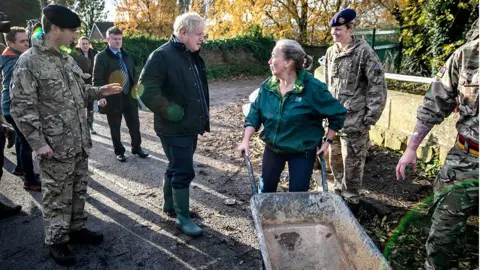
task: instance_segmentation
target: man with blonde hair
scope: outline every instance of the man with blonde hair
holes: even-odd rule
[[[193,157],[197,144],[198,135],[210,131],[209,122],[209,95],[205,64],[199,53],[201,44],[204,40],[205,20],[196,13],[185,13],[176,18],[174,25],[174,33],[169,41],[150,54],[140,76],[139,85],[143,90],[140,98],[148,108],[154,112],[154,128],[161,141],[164,150],[169,162],[164,178],[163,184],[164,200],[163,211],[170,216],[176,215],[176,226],[187,235],[197,236],[202,234],[202,229],[191,220],[189,209],[189,186],[195,176],[193,165]]]

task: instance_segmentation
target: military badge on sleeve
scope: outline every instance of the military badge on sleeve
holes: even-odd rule
[[[446,68],[444,65],[436,74],[435,76],[439,79],[441,79],[445,73],[446,72]]]

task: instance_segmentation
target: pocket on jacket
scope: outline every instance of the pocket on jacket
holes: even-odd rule
[[[39,78],[43,91],[40,91],[39,98],[46,100],[52,101],[58,103],[64,103],[64,98],[63,93],[66,86],[61,74],[48,74],[40,74]]]
[[[460,87],[460,97],[464,100],[461,100],[461,101],[460,109],[464,114],[473,116],[478,114],[479,100],[478,94],[479,86],[477,85],[464,85]]]
[[[56,115],[47,115],[42,122],[43,129],[43,133],[46,135],[51,136],[55,136],[61,134],[63,134],[64,130],[64,122],[61,117],[62,116]]]
[[[347,98],[342,102],[348,113],[359,112],[357,111],[365,110],[366,106],[366,102],[364,98],[364,96],[356,97],[353,95],[349,96],[347,96]]]

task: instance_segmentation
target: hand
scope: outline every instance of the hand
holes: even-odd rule
[[[103,99],[98,100],[98,105],[101,107],[105,107],[107,104],[107,102],[105,98],[101,98]]]
[[[48,144],[46,144],[35,151],[36,155],[40,157],[52,158],[51,157],[53,156],[53,152],[51,148]]]
[[[457,113],[461,110],[459,108],[460,102],[460,100],[458,96],[457,95],[456,102],[456,106],[454,110],[453,109],[453,113]]]
[[[120,84],[118,83],[114,83],[106,85],[105,85],[101,87],[100,88],[101,93],[103,96],[107,96],[120,93],[122,92],[122,88]]]
[[[245,155],[249,156],[249,144],[248,140],[247,142],[242,141],[238,146],[236,150],[236,152],[239,157],[243,157]]]
[[[320,146],[322,147],[317,147],[317,155],[319,155],[323,153],[323,154],[326,153],[326,152],[330,146],[330,143],[326,142],[325,142]]]
[[[417,160],[416,151],[410,148],[407,148],[407,149],[399,161],[396,168],[396,174],[397,180],[401,180],[406,178],[405,174],[405,170],[408,165],[412,165],[413,170],[416,171],[416,162]]]

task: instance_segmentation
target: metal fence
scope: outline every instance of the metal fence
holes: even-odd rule
[[[385,71],[390,72],[397,72],[400,66],[401,60],[401,46],[399,41],[400,39],[400,31],[397,29],[378,29],[374,28],[372,29],[359,29],[355,32],[355,36],[359,37],[367,41],[375,51],[383,64]]]

